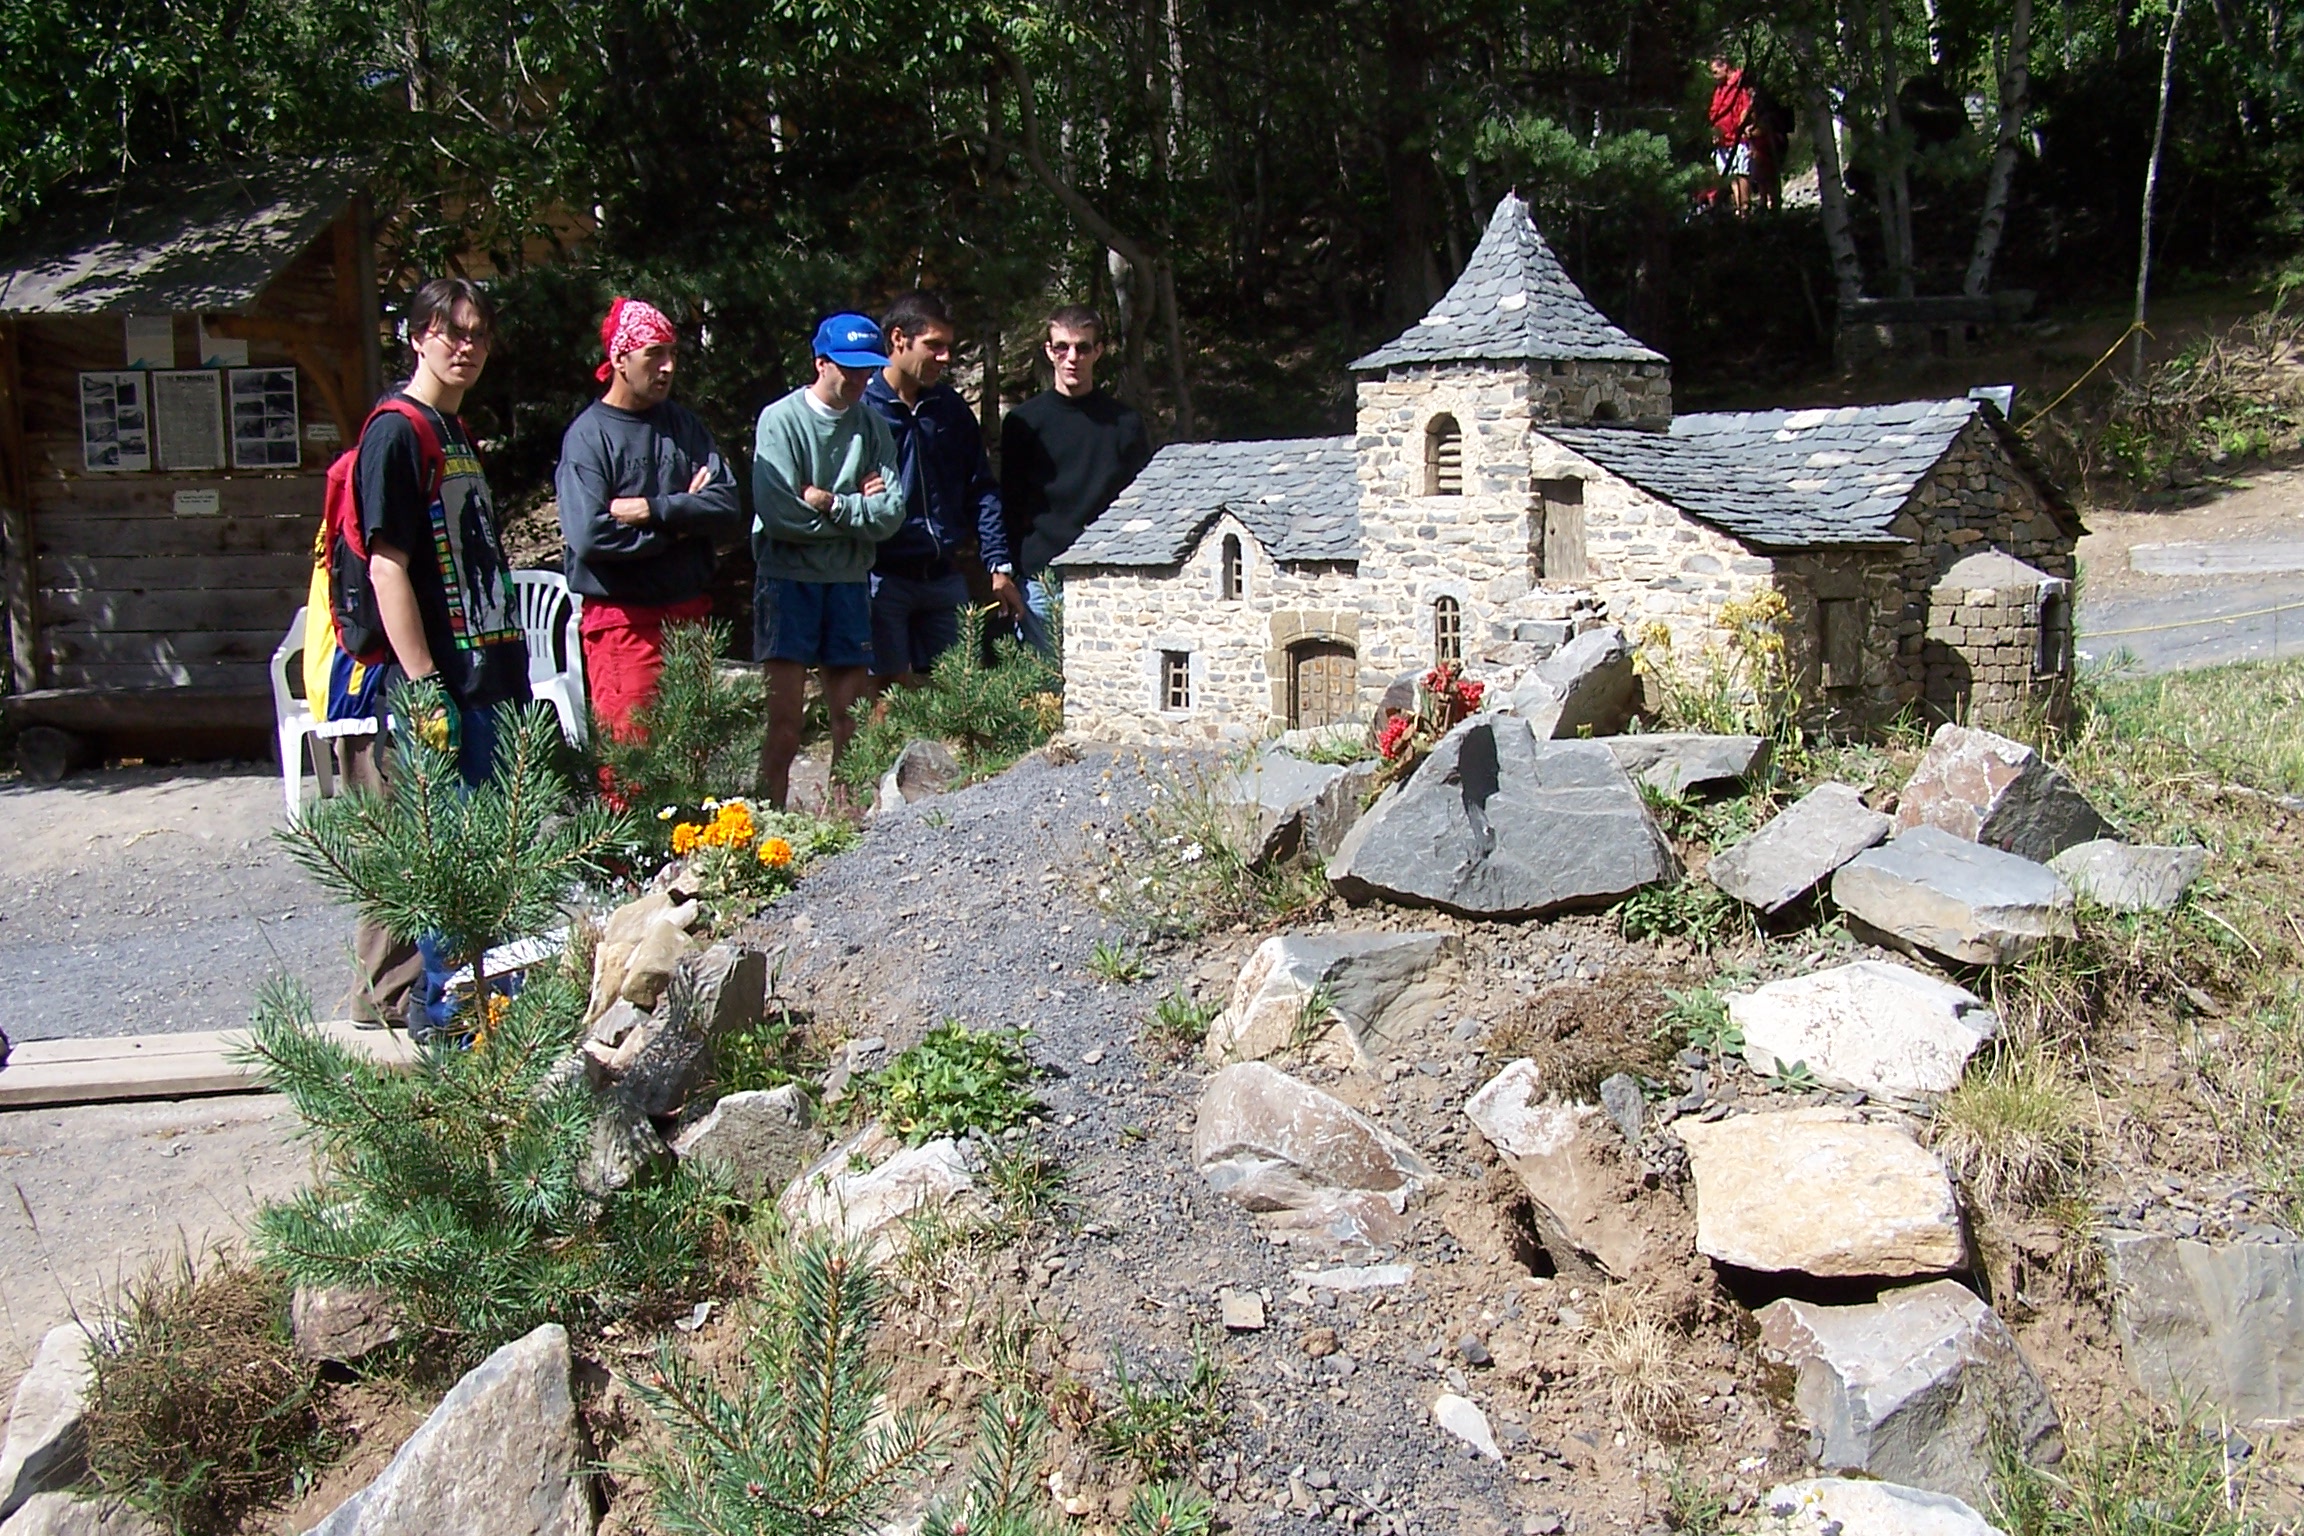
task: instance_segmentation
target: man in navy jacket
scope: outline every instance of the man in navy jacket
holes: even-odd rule
[[[895,439],[907,503],[906,520],[896,533],[881,544],[870,580],[874,688],[877,693],[893,683],[917,685],[941,653],[959,639],[958,608],[969,600],[966,582],[952,561],[955,553],[973,542],[992,575],[994,595],[1011,614],[1022,612],[1024,599],[1013,578],[998,484],[991,471],[975,414],[960,393],[940,380],[950,360],[955,328],[945,305],[932,293],[914,292],[898,300],[881,320],[890,361],[867,385],[865,400],[887,423]]]

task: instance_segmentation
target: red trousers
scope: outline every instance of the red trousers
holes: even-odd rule
[[[595,718],[619,740],[629,740],[634,733],[633,716],[653,699],[663,660],[663,629],[668,622],[701,621],[710,615],[710,599],[701,596],[675,604],[655,606],[627,604],[591,597],[585,598],[580,625],[587,692]]]

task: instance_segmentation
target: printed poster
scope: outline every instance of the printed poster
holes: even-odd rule
[[[94,473],[148,471],[151,467],[150,404],[146,374],[140,372],[108,371],[79,374],[84,467]]]
[[[300,435],[296,369],[292,366],[238,369],[228,371],[233,466],[238,469],[297,469],[301,465],[302,451]]]
[[[204,369],[156,371],[145,376],[151,380],[153,433],[156,467],[164,471],[223,469],[226,461],[220,373]]]

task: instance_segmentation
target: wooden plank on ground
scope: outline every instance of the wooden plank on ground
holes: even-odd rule
[[[233,1061],[231,1053],[246,1037],[244,1029],[159,1035],[23,1043],[15,1046],[6,1067],[0,1067],[0,1109],[264,1091],[255,1068]],[[363,1030],[339,1020],[318,1026],[328,1037],[389,1067],[413,1064],[418,1050],[401,1031]]]

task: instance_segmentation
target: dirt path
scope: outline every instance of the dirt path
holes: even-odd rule
[[[85,773],[45,789],[16,779],[0,783],[0,847],[9,850],[8,879],[0,888],[0,963],[12,984],[0,993],[0,1029],[18,1041],[224,1028],[243,1024],[255,990],[267,975],[283,970],[304,980],[326,1011],[350,981],[349,920],[287,856],[272,835],[284,818],[278,773],[244,764],[168,768],[121,768]]]
[[[2086,514],[2090,530],[2078,549],[2083,575],[2079,616],[2079,649],[2084,662],[2106,664],[2123,652],[2142,671],[2156,671],[2304,654],[2304,571],[2234,570],[2227,574],[2155,574],[2134,568],[2138,547],[2160,545],[2207,546],[2227,554],[2263,556],[2285,545],[2304,545],[2304,469],[2281,467],[2251,473],[2189,507],[2097,509]],[[2148,564],[2204,563],[2147,559]]]

